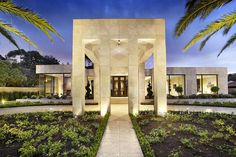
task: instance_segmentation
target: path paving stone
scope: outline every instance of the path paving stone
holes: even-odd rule
[[[128,108],[127,110],[128,105],[115,105],[115,104],[111,106],[111,115],[109,119],[108,124],[106,129],[98,152],[97,157],[143,157],[143,155],[137,138],[135,132],[132,127],[132,124],[128,115]]]

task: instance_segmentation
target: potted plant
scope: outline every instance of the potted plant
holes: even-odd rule
[[[215,86],[211,87],[211,92],[214,94],[218,94],[219,90],[219,87],[218,86]]]
[[[178,94],[180,96],[184,95],[183,94],[183,87],[181,86],[177,86],[176,85],[175,90]]]

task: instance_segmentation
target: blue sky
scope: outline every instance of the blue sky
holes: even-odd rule
[[[184,13],[184,7],[186,0],[105,0],[49,0],[45,1],[33,0],[17,0],[17,4],[30,8],[37,12],[51,23],[58,31],[64,37],[65,41],[62,41],[54,35],[55,43],[50,43],[46,36],[41,32],[29,24],[23,21],[13,17],[0,14],[2,19],[9,22],[20,29],[34,41],[39,47],[39,51],[44,55],[52,55],[59,59],[63,63],[71,62],[72,46],[72,19],[79,18],[164,18],[166,21],[166,34],[167,56],[167,65],[170,66],[186,67],[191,66],[219,66],[228,67],[229,72],[236,72],[236,63],[235,59],[236,55],[236,46],[235,44],[228,48],[218,59],[217,56],[218,52],[232,33],[230,32],[229,36],[223,36],[220,32],[208,42],[208,43],[202,52],[198,51],[199,45],[197,44],[185,53],[182,52],[182,49],[187,42],[196,33],[212,21],[222,16],[222,15],[235,9],[236,2],[231,3],[230,5],[215,11],[204,21],[198,20],[194,21],[191,25],[180,38],[174,37],[174,31],[175,25],[179,19]],[[11,50],[16,49],[5,39],[0,36],[0,53],[4,55]],[[21,40],[17,38],[17,40],[21,48],[28,50],[33,50],[33,47]]]

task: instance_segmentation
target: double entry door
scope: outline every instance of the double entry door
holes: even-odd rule
[[[127,97],[128,95],[128,77],[126,76],[112,76],[111,79],[111,96],[114,97]]]

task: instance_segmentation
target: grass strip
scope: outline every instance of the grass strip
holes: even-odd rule
[[[136,117],[134,115],[130,114],[131,121],[133,125],[133,129],[134,129],[136,134],[139,141],[139,143],[141,147],[143,153],[145,157],[155,157],[154,151],[151,146],[147,139],[146,138],[144,134],[141,130],[141,129],[138,124],[137,121]]]
[[[95,136],[95,140],[93,146],[92,146],[88,155],[90,157],[96,157],[97,153],[103,137],[108,121],[110,115],[111,114],[107,113],[102,120],[100,126],[99,124],[99,128],[98,128]]]

